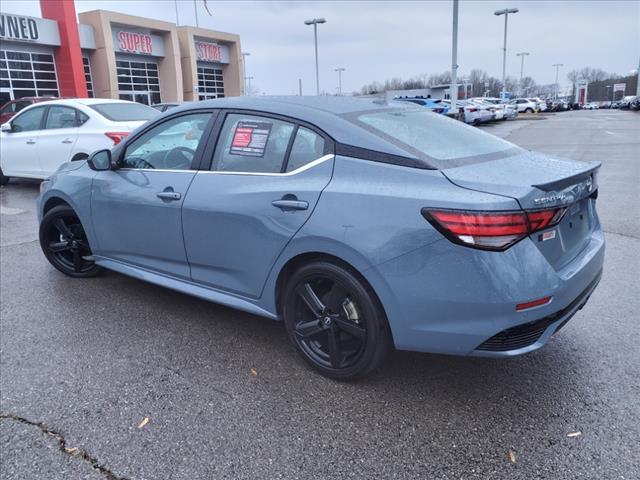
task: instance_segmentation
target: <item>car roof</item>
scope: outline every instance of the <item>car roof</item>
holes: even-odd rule
[[[49,104],[57,104],[68,105],[72,106],[77,104],[89,106],[92,105],[110,103],[135,103],[130,101],[114,99],[102,98],[75,98],[71,99],[59,99],[53,100],[46,102]]]
[[[316,126],[325,132],[337,142],[396,155],[408,157],[412,156],[402,149],[350,121],[346,118],[351,114],[403,109],[422,108],[410,102],[402,101],[395,101],[387,102],[381,98],[363,98],[340,96],[263,96],[255,97],[248,96],[244,97],[228,97],[219,99],[207,100],[185,104],[167,111],[162,115],[172,115],[185,111],[204,108],[210,108],[248,110],[291,117]]]

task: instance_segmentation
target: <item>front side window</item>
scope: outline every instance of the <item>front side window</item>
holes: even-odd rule
[[[77,126],[76,115],[76,110],[70,107],[55,105],[57,106],[50,106],[46,121],[45,128],[46,129],[73,128]]]
[[[304,127],[299,127],[293,144],[287,164],[286,172],[290,172],[302,167],[307,164],[323,156],[325,145],[325,141],[323,137],[312,131]]]
[[[14,132],[23,132],[36,130],[40,129],[42,119],[45,108],[43,107],[37,107],[23,112],[12,120],[11,124]]]
[[[208,113],[195,113],[174,118],[160,124],[145,133],[128,145],[122,163],[124,168],[152,169],[186,170],[190,169],[193,158],[212,114]]]
[[[292,123],[271,118],[251,115],[229,114],[226,118],[217,143],[213,161],[213,169],[217,171],[236,172],[279,173],[281,172],[294,127]]]

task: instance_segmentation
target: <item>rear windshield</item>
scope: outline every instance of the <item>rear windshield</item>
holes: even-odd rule
[[[422,108],[418,109],[408,108],[407,109],[387,110],[370,113],[364,112],[353,117],[357,124],[421,159],[432,166],[438,168],[454,167],[462,163],[457,160],[475,158],[479,161],[487,157],[495,158],[512,154],[520,149],[512,144],[479,129]],[[465,164],[474,163],[465,160]]]
[[[99,104],[89,105],[89,107],[108,119],[114,121],[145,121],[155,117],[158,115],[158,110],[142,104],[134,103],[101,103]]]

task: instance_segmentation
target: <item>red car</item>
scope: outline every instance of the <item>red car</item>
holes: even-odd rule
[[[3,124],[10,120],[13,116],[26,107],[31,105],[35,103],[57,99],[57,97],[24,97],[19,99],[10,101],[3,104],[0,110],[0,124]]]

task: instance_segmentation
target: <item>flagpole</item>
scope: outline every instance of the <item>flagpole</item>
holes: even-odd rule
[[[176,17],[176,25],[179,25],[179,18],[178,9],[177,0],[174,0],[175,9]]]
[[[199,27],[198,16],[196,1],[197,0],[193,0],[194,8],[195,13],[196,27]]]

